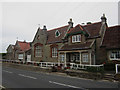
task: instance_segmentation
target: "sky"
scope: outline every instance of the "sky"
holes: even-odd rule
[[[2,41],[0,44],[0,53],[5,53],[7,48],[10,45],[8,44],[12,44],[14,45],[17,39],[21,41],[23,41],[25,40],[29,42],[32,42],[37,31],[38,25],[39,24],[40,24],[40,28],[43,28],[43,25],[46,25],[48,30],[63,26],[68,24],[69,19],[72,18],[74,25],[74,26],[78,24],[90,22],[92,22],[92,23],[101,21],[101,16],[105,13],[107,20],[108,26],[111,26],[118,25],[118,1],[102,2],[106,0],[104,0],[101,2],[87,2],[83,1],[79,2],[68,2],[70,1],[62,2],[54,2],[56,1],[50,2],[46,1],[46,2],[9,2],[6,0],[6,2],[1,2],[0,5],[0,24],[1,22],[0,27],[2,27],[0,31],[0,41]]]

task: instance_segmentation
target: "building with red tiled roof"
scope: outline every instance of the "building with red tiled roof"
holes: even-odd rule
[[[116,26],[108,27],[106,30],[103,41],[101,45],[101,49],[104,49],[105,52],[103,53],[104,55],[103,54],[104,57],[102,58],[110,61],[119,61],[120,59],[120,25],[118,25]]]
[[[20,48],[21,53],[23,50],[23,52],[30,49],[30,43],[23,41],[25,42],[18,41],[18,44]]]
[[[14,58],[15,60],[19,60],[26,61],[26,56],[27,58],[26,54],[26,50],[27,51],[31,49],[30,44],[30,42],[22,41],[18,41],[17,39],[15,46],[14,47],[14,51],[15,53]]]
[[[54,62],[65,63],[63,64],[67,65],[67,63],[75,63],[92,65],[93,64],[98,64],[102,62],[100,60],[99,62],[100,45],[103,39],[105,31],[107,27],[106,19],[105,15],[103,15],[100,22],[92,23],[90,23],[86,25],[81,25],[79,24],[74,27],[73,28],[73,23],[71,18],[69,22],[68,21],[68,25],[57,28],[51,30],[47,30],[45,25],[43,28],[43,29],[38,28],[37,32],[32,43],[31,52],[32,50],[32,60],[37,61]]]
[[[29,57],[30,60],[40,62],[49,62],[64,63],[65,68],[69,63],[73,63],[91,65],[102,64],[106,61],[115,60],[120,60],[120,25],[111,27],[108,27],[106,20],[107,20],[104,14],[103,15],[101,18],[101,21],[93,23],[88,23],[85,25],[81,25],[79,24],[75,26],[73,26],[73,22],[71,18],[69,22],[68,21],[68,25],[67,25],[52,29],[53,30],[47,30],[46,26],[43,26],[43,30],[39,27],[32,42],[30,43],[23,41],[24,42],[19,41],[18,40],[14,46],[14,58],[17,59],[27,61],[29,61],[27,57]],[[8,49],[10,48],[12,47],[8,47]]]

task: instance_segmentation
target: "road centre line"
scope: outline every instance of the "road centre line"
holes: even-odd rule
[[[8,73],[14,73],[6,70],[5,70],[1,70]]]
[[[25,75],[21,74],[17,74],[20,76],[21,76],[33,79],[37,79],[37,78],[30,76]]]
[[[73,88],[77,88],[83,90],[87,90],[87,89],[75,86],[65,84],[56,82],[50,81],[48,82],[51,83],[60,85]]]

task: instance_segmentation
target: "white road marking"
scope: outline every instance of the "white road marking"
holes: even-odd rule
[[[37,78],[30,76],[25,75],[21,74],[17,74],[20,76],[21,76],[33,79],[37,79]]]
[[[65,84],[56,82],[50,81],[48,82],[51,83],[52,83],[64,86],[74,88],[78,88],[83,90],[87,90],[87,89],[75,86]]]
[[[1,70],[8,73],[12,73],[14,72],[7,71],[5,70]]]

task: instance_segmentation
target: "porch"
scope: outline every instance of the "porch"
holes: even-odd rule
[[[71,64],[71,63],[83,65],[95,65],[95,55],[89,50],[86,50],[82,51],[60,51],[58,55],[59,55],[58,60],[58,65],[60,65],[60,63],[64,63],[64,67],[68,67],[66,66]]]

